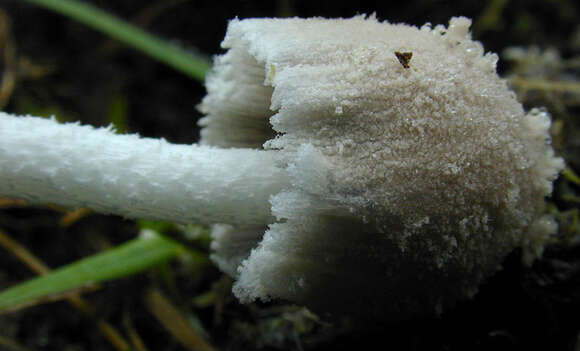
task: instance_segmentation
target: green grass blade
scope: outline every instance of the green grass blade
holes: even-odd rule
[[[164,63],[185,74],[198,80],[203,81],[207,71],[211,66],[207,59],[186,51],[139,28],[108,13],[90,4],[74,0],[26,0],[30,2],[69,17],[94,29],[102,32],[126,44],[131,46]]]
[[[181,245],[160,235],[152,234],[137,238],[110,250],[86,258],[60,268],[45,276],[39,277],[17,285],[0,292],[0,312],[16,309],[66,292],[96,283],[123,277],[142,271],[152,266],[168,261],[186,250]]]

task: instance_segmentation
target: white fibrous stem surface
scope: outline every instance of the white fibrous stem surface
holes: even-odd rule
[[[290,184],[285,170],[276,167],[272,151],[248,149],[221,149],[208,146],[171,144],[164,140],[144,138],[134,135],[118,135],[110,128],[96,128],[74,124],[59,124],[55,120],[23,116],[17,117],[0,112],[0,196],[24,198],[34,203],[50,203],[72,207],[85,207],[104,213],[111,213],[133,218],[142,218],[189,223],[222,223],[264,226],[273,221],[268,200],[271,195],[279,192]]]

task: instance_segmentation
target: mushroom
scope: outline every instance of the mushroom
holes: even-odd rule
[[[200,145],[173,145],[161,140],[114,134],[110,128],[100,129],[30,117],[15,117],[0,113],[0,195],[26,198],[35,202],[53,202],[127,216],[213,224],[213,259],[221,269],[235,277],[234,294],[242,301],[283,299],[322,311],[393,320],[407,319],[444,310],[459,300],[475,294],[480,283],[499,268],[503,258],[516,247],[523,247],[528,263],[540,254],[547,238],[557,230],[553,218],[543,214],[545,196],[551,194],[552,182],[563,167],[563,160],[554,156],[549,140],[550,115],[538,108],[526,113],[496,71],[497,55],[484,52],[481,43],[470,40],[470,20],[463,17],[451,18],[448,28],[427,24],[420,28],[377,21],[374,16],[358,16],[348,19],[232,19],[222,46],[230,50],[217,58],[206,83],[208,94],[199,107],[204,114]]]

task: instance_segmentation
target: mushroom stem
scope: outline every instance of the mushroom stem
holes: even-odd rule
[[[177,222],[224,223],[239,225],[263,225],[274,222],[270,210],[269,198],[289,185],[288,174],[275,165],[275,151],[247,149],[225,149],[207,146],[170,144],[164,140],[141,138],[137,135],[117,135],[110,127],[98,129],[77,124],[59,124],[54,120],[32,117],[17,117],[0,112],[0,196],[23,198],[35,203],[50,203],[73,207],[85,207],[104,213],[111,213],[134,218],[144,218]]]

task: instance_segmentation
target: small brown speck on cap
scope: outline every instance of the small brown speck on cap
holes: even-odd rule
[[[410,66],[409,64],[413,54],[412,52],[403,52],[395,51],[395,54],[398,60],[402,66],[406,69],[410,68]]]

